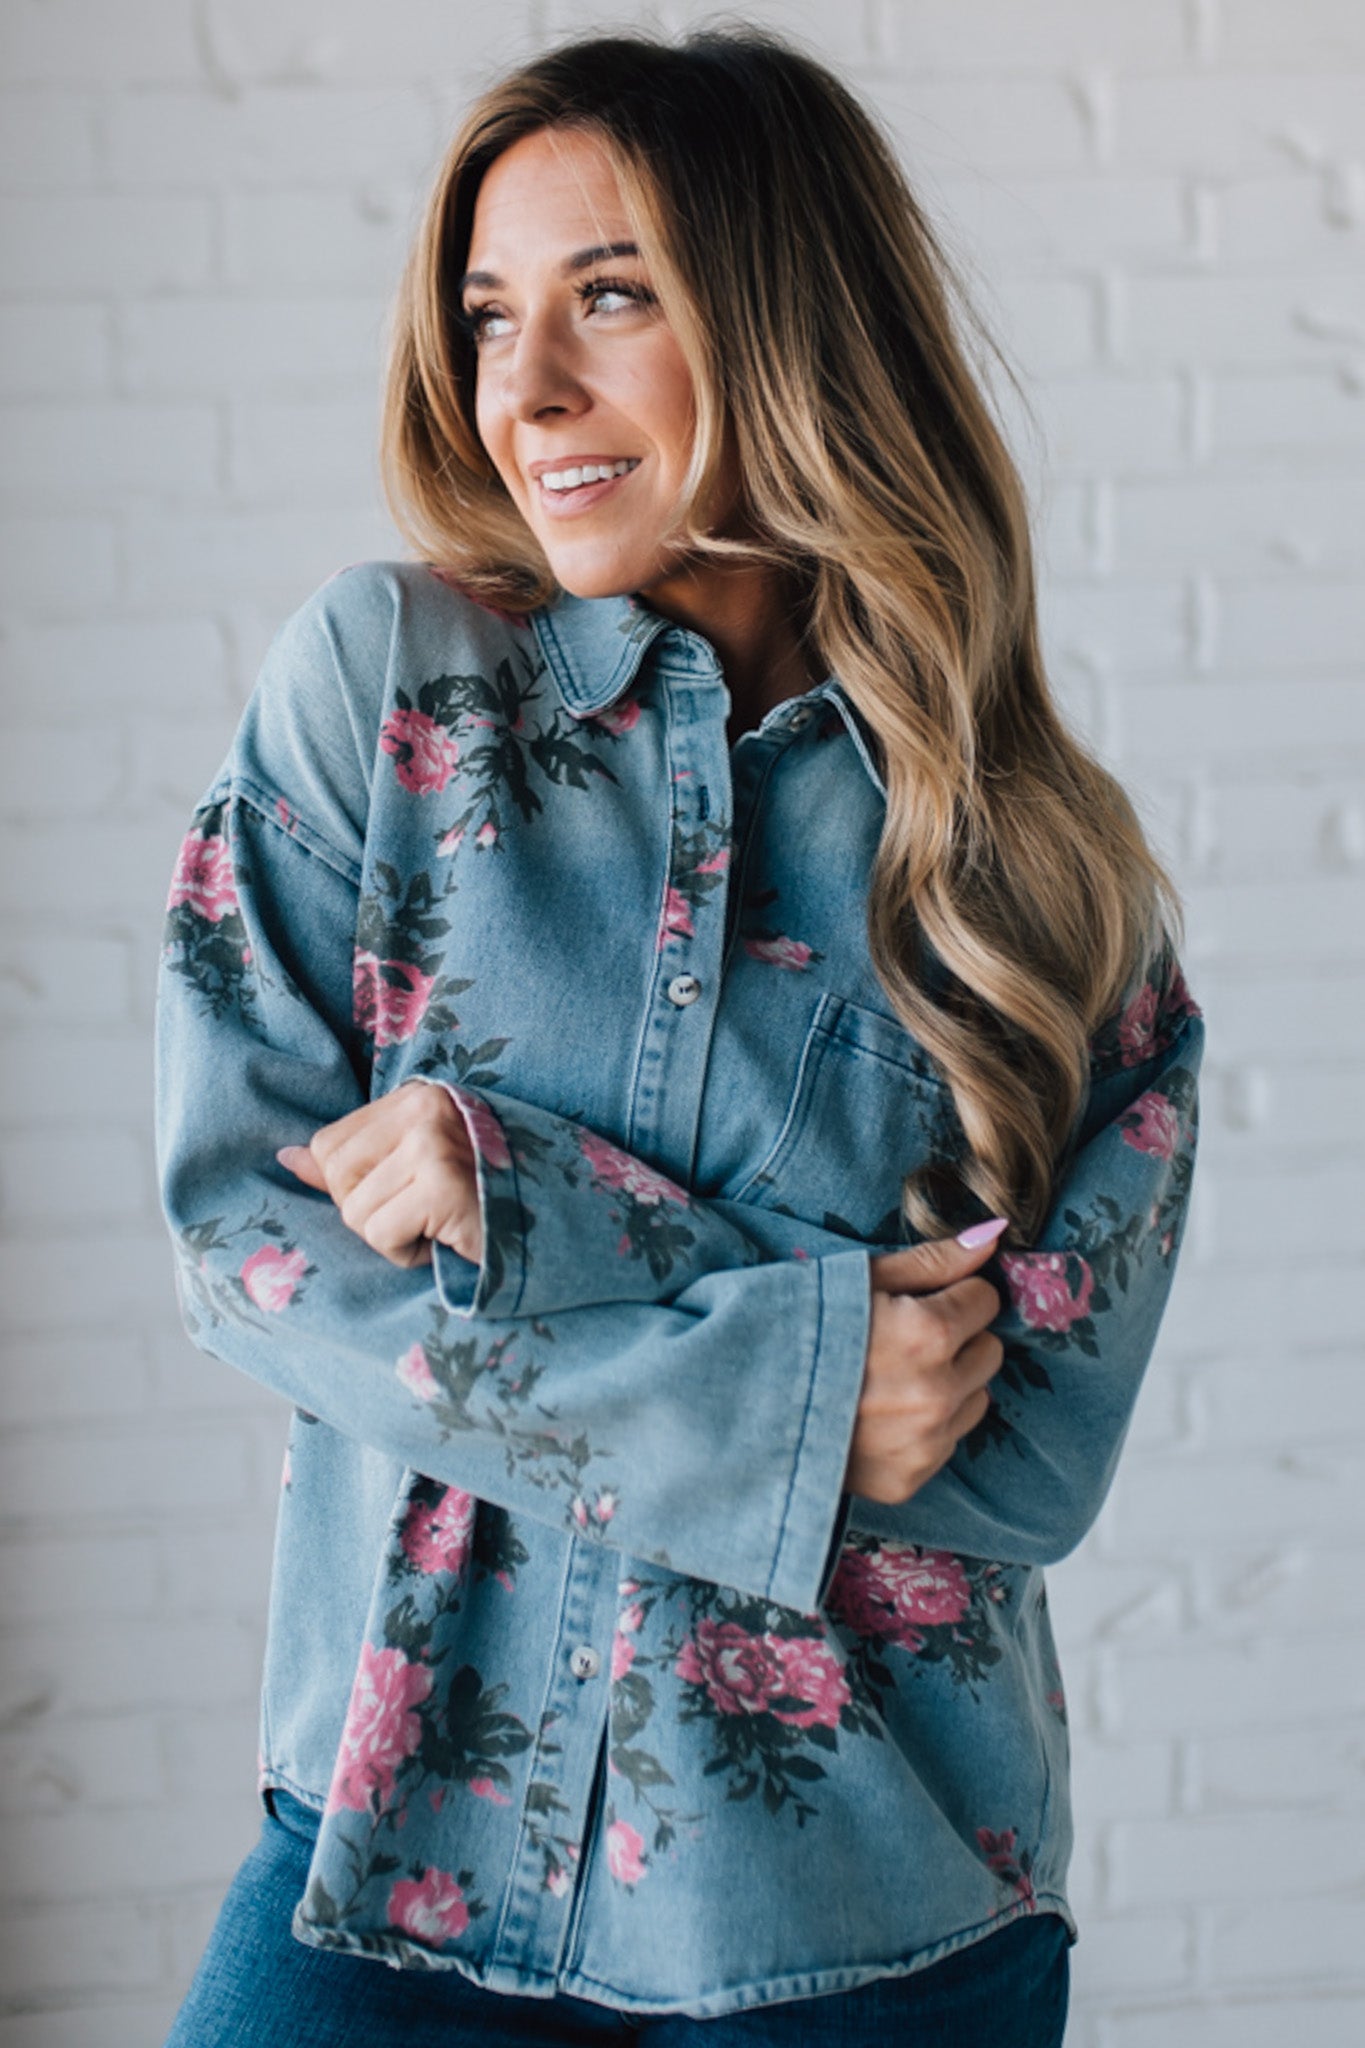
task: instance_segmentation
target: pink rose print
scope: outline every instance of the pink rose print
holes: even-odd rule
[[[490,820],[485,822],[475,835],[475,845],[480,848],[486,848],[494,844],[498,837],[497,829]]]
[[[786,1691],[783,1669],[771,1646],[772,1637],[755,1637],[733,1622],[716,1623],[708,1618],[700,1621],[694,1635],[686,1640],[674,1667],[677,1674],[689,1683],[704,1684],[715,1707],[724,1714],[767,1712],[770,1700]]]
[[[396,773],[401,784],[416,795],[424,795],[444,790],[458,762],[459,746],[446,728],[421,711],[398,709],[389,718],[380,731],[380,746],[396,758]]]
[[[792,970],[805,969],[809,964],[813,949],[806,943],[781,934],[771,938],[746,938],[743,942],[746,951],[757,960]]]
[[[1014,1307],[1029,1328],[1063,1333],[1088,1313],[1093,1286],[1093,1274],[1087,1262],[1076,1253],[1001,1253],[999,1259]],[[1071,1289],[1069,1273],[1073,1265],[1080,1275],[1076,1292]]]
[[[1118,1026],[1122,1063],[1128,1065],[1139,1064],[1148,1054],[1153,1044],[1158,1003],[1157,991],[1150,982],[1137,992],[1122,1014]]]
[[[414,1709],[431,1694],[434,1673],[423,1664],[410,1662],[396,1649],[377,1650],[363,1643],[327,1803],[328,1813],[344,1808],[364,1812],[376,1796],[381,1804],[392,1793],[397,1767],[418,1748],[421,1737],[421,1721]]]
[[[655,949],[660,950],[671,936],[691,938],[695,935],[690,906],[684,896],[675,887],[669,886],[661,914]]]
[[[239,1277],[249,1297],[259,1308],[272,1313],[281,1312],[287,1307],[307,1266],[306,1254],[299,1248],[285,1252],[272,1245],[266,1245],[248,1257],[240,1269]]]
[[[429,1867],[420,1882],[406,1880],[395,1883],[389,1895],[388,1922],[422,1941],[442,1941],[462,1934],[469,1925],[469,1915],[461,1888],[451,1874]]]
[[[618,1496],[613,1490],[604,1488],[599,1493],[593,1505],[593,1513],[596,1520],[604,1524],[613,1518],[618,1501]]]
[[[728,866],[730,857],[730,848],[722,847],[704,861],[698,863],[694,872],[701,874],[723,873]]]
[[[166,906],[168,911],[184,904],[198,915],[214,923],[239,909],[230,853],[226,841],[216,836],[207,838],[193,829],[185,836],[179,852]]]
[[[475,1796],[486,1799],[492,1803],[505,1805],[510,1803],[509,1796],[501,1790],[490,1777],[483,1775],[468,1780],[468,1789]]]
[[[586,1129],[580,1129],[579,1138],[580,1149],[589,1162],[597,1181],[609,1188],[622,1190],[649,1206],[665,1201],[687,1206],[688,1194],[665,1176],[633,1156],[622,1151],[601,1135]]]
[[[400,1537],[401,1546],[410,1563],[423,1574],[443,1572],[455,1574],[462,1570],[470,1553],[476,1506],[475,1498],[458,1487],[446,1488],[434,1506],[420,1500],[413,1502],[408,1511]]]
[[[427,1402],[438,1397],[440,1389],[433,1375],[425,1352],[420,1342],[415,1342],[397,1362],[396,1371],[400,1383],[417,1398]]]
[[[353,1014],[357,1027],[374,1038],[376,1048],[404,1042],[415,1035],[428,1005],[435,980],[411,963],[393,960],[380,961],[372,952],[356,950],[353,961]]]
[[[798,1708],[772,1707],[773,1717],[789,1725],[806,1728],[816,1724],[836,1729],[842,1707],[850,1703],[852,1695],[839,1662],[826,1643],[817,1638],[768,1637],[782,1672],[782,1693],[808,1703]]]
[[[465,828],[462,824],[450,829],[438,842],[437,851],[440,855],[449,855],[456,851],[463,840]]]
[[[643,1609],[639,1603],[634,1602],[622,1611],[618,1619],[618,1629],[628,1633],[638,1632],[643,1622]],[[620,1590],[625,1591],[624,1585]]]
[[[502,1124],[494,1112],[480,1099],[461,1089],[451,1089],[464,1116],[472,1144],[488,1166],[496,1170],[507,1170],[511,1164],[511,1154]]]
[[[882,1637],[913,1654],[924,1648],[923,1628],[959,1623],[970,1605],[970,1588],[961,1562],[952,1554],[888,1542],[869,1552],[850,1547],[843,1552],[829,1589],[829,1612],[858,1634]]]
[[[1028,1852],[1016,1853],[1016,1830],[1006,1829],[997,1834],[985,1827],[977,1829],[977,1839],[988,1866],[1002,1881],[1013,1886],[1021,1899],[1033,1910],[1035,1901],[1035,1892],[1031,1876],[1032,1860]]]
[[[633,729],[639,721],[642,709],[636,699],[625,699],[594,714],[595,721],[608,731],[619,736]]]
[[[629,1672],[635,1658],[636,1647],[629,1637],[618,1630],[613,1639],[613,1644],[610,1676],[612,1682],[617,1682]]]
[[[622,1883],[634,1884],[646,1874],[646,1866],[642,1858],[643,1840],[637,1831],[624,1821],[614,1821],[607,1830],[607,1848],[609,1869],[612,1876]]]
[[[1139,1151],[1163,1160],[1169,1160],[1174,1156],[1179,1136],[1180,1122],[1179,1112],[1169,1098],[1154,1090],[1149,1090],[1134,1102],[1124,1117],[1122,1135],[1125,1142]]]
[[[546,1875],[545,1884],[555,1897],[565,1897],[571,1888],[571,1879],[567,1870],[561,1865],[556,1864]]]

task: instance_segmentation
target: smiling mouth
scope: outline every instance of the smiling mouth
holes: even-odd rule
[[[639,466],[640,458],[621,458],[611,463],[566,464],[562,469],[543,471],[537,480],[543,492],[554,498],[565,498],[600,483],[611,482],[630,473]]]

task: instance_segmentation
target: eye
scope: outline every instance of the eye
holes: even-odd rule
[[[595,279],[576,287],[581,302],[595,301],[605,296],[623,299],[628,303],[641,306],[655,304],[655,295],[645,286],[616,279]]]
[[[486,305],[460,309],[458,316],[459,322],[477,344],[487,337],[490,323],[509,317],[492,306]]]

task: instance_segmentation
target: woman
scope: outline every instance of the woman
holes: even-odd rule
[[[159,1160],[190,1334],[292,1400],[262,1708],[263,1836],[234,1883],[172,2042],[569,2042],[639,2032],[656,2042],[1058,2043],[1067,2004],[1067,1733],[1041,1569],[1078,1543],[1104,1498],[1173,1276],[1193,1166],[1201,1024],[1172,952],[1178,906],[1121,790],[1060,725],[1039,658],[1025,501],[951,324],[948,270],[882,139],[829,72],[764,34],[574,42],[520,69],[477,101],[437,180],[400,299],[385,422],[387,478],[418,560],[355,567],[316,592],[276,638],[227,760],[196,811],[171,891],[159,1010]]]

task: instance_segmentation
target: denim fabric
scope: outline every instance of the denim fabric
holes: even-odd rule
[[[383,1969],[355,1956],[321,1952],[290,1938],[291,1911],[306,1882],[316,1819],[285,1795],[273,1795],[279,1818],[265,1815],[260,1840],[239,1871],[165,2048],[450,2048],[463,2041],[489,2048],[587,2048],[599,2043],[648,2048],[919,2048],[1062,2048],[1069,1992],[1069,1929],[1055,1912],[1025,1917],[926,1968],[883,1978],[858,1990],[778,2003],[708,2019],[633,2015],[561,1993],[550,2000],[484,1991],[456,1970],[434,1973]]]
[[[1104,1500],[1173,1279],[1194,1163],[1202,1022],[1167,944],[1157,944],[1092,1044],[1091,1081],[1037,1245],[992,1259],[1006,1354],[988,1418],[909,1502],[886,1507],[840,1491],[866,1355],[870,1253],[907,1241],[897,1202],[905,1170],[965,1148],[951,1091],[886,1001],[866,947],[866,888],[887,802],[870,731],[835,678],[780,705],[730,746],[728,693],[713,647],[632,598],[561,599],[523,622],[482,609],[420,565],[377,562],[335,576],[277,634],[227,757],[193,814],[171,889],[157,999],[157,1156],[184,1320],[196,1344],[272,1386],[294,1405],[280,1506],[261,1720],[261,1786],[288,1789],[323,1815],[294,1927],[301,1941],[518,1994],[701,2017],[855,1988],[934,1961],[1040,1909],[1063,1916],[1071,1832],[1065,1711],[1042,1568],[1075,1547]],[[400,1269],[373,1251],[274,1152],[412,1077],[450,1088],[476,1147],[485,1256]]]

